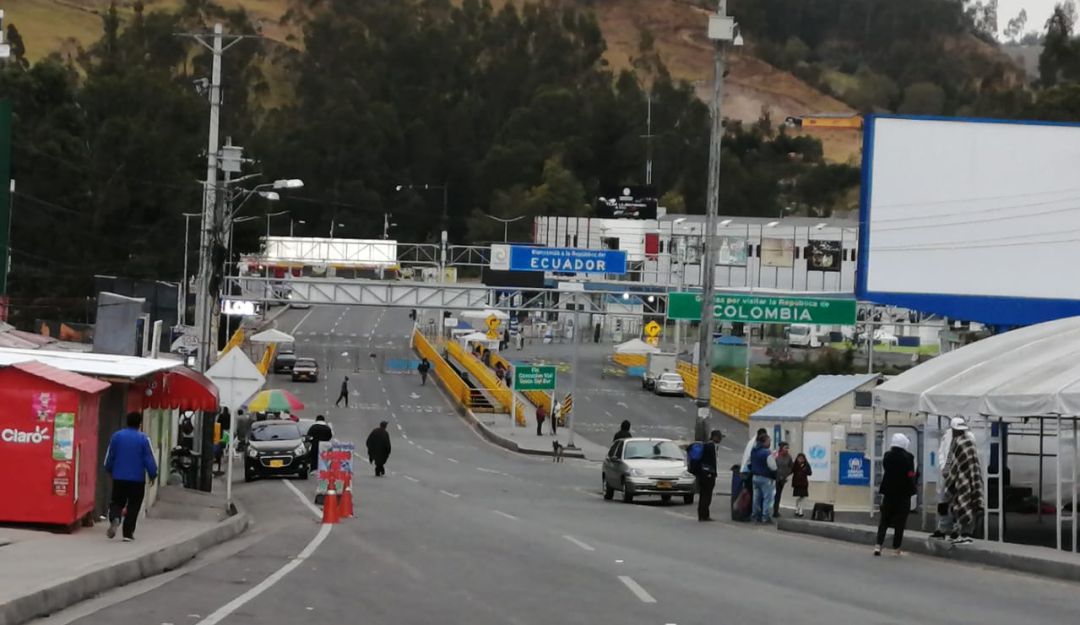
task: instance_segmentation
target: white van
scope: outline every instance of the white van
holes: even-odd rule
[[[799,347],[814,348],[822,346],[821,335],[815,326],[796,324],[788,327],[787,332],[789,347]]]

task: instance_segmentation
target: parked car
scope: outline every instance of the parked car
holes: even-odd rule
[[[292,367],[291,372],[292,381],[303,381],[317,382],[319,375],[319,368],[316,362],[313,358],[302,357],[296,359]]]
[[[291,373],[294,365],[297,359],[293,347],[289,346],[282,346],[278,351],[274,361],[273,368],[273,373]]]
[[[681,496],[686,504],[693,503],[697,487],[695,477],[688,471],[684,451],[670,439],[656,438],[630,438],[617,441],[610,448],[602,468],[602,487],[605,500],[612,499],[616,490],[621,491],[623,502],[631,503],[637,495],[659,495],[664,502],[670,501],[673,495]]]
[[[258,478],[270,476],[295,475],[306,481],[309,474],[309,459],[310,443],[302,433],[297,423],[289,420],[268,420],[253,423],[246,439],[244,453],[244,478],[246,483]]]
[[[670,395],[685,396],[684,382],[682,376],[677,373],[663,373],[656,381],[654,385],[654,393],[658,395]]]

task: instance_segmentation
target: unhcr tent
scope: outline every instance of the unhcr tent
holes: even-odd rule
[[[1075,512],[1069,512],[1063,500],[1077,501],[1077,464],[1080,459],[1080,440],[1077,436],[1077,421],[1080,417],[1080,316],[1037,324],[991,337],[933,359],[893,378],[874,390],[874,409],[949,418],[960,416],[983,428],[989,437],[991,424],[1020,420],[1038,419],[1040,436],[1047,420],[1055,424],[1056,442],[1058,548],[1061,548],[1061,522],[1072,523],[1073,550],[1077,551],[1077,529]],[[1003,445],[997,445],[997,472],[1006,461],[1002,456]],[[988,463],[984,460],[984,481],[989,479]],[[1062,458],[1071,452],[1072,462],[1068,463]],[[1063,485],[1071,486],[1071,493],[1063,492]],[[997,516],[1001,527],[1000,508]],[[1003,480],[997,480],[999,490]]]

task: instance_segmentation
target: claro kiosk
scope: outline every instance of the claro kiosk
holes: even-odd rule
[[[35,361],[14,364],[0,369],[0,476],[0,522],[44,524],[70,526],[93,512],[95,485],[99,463],[97,448],[100,393],[111,386],[108,382],[58,369]]]

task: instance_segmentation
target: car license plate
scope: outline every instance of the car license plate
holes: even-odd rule
[[[271,460],[269,464],[270,468],[280,468],[284,466],[284,461],[282,460]]]
[[[673,487],[673,486],[672,482],[668,481],[658,481],[657,484],[657,488],[662,489],[669,489]]]

